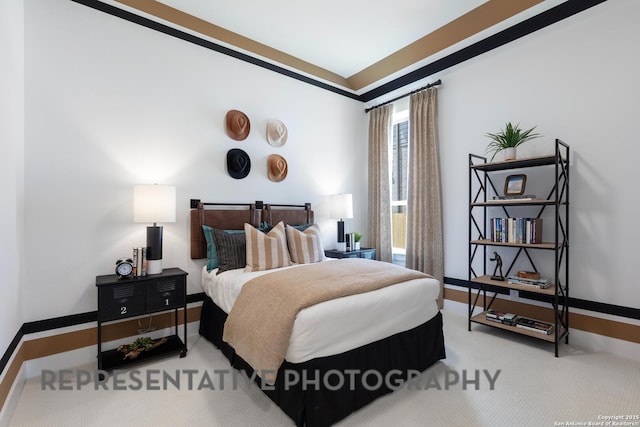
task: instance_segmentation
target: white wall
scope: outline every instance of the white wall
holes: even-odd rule
[[[529,127],[536,125],[543,138],[529,142],[521,148],[523,156],[553,153],[553,138],[559,138],[571,145],[570,285],[572,297],[639,308],[640,294],[635,267],[638,263],[637,244],[640,238],[640,229],[637,224],[639,169],[637,165],[640,154],[636,124],[640,94],[640,56],[636,45],[640,35],[636,19],[640,14],[640,3],[633,0],[614,0],[605,3],[446,71],[439,76],[444,81],[439,93],[439,118],[445,213],[445,276],[467,279],[467,209],[468,152],[483,154],[489,141],[483,134],[500,130],[508,120]]]
[[[327,219],[326,198],[330,193],[353,192],[355,216],[346,227],[366,229],[366,116],[360,103],[65,0],[29,0],[25,1],[26,101],[26,321],[96,310],[95,275],[112,273],[115,260],[145,242],[145,224],[134,224],[132,218],[132,185],[139,183],[157,183],[177,185],[177,223],[164,225],[164,266],[177,266],[189,272],[188,293],[200,292],[200,270],[204,262],[189,259],[189,199],[198,198],[204,201],[233,202],[313,203],[327,246],[334,242],[335,222]],[[233,142],[224,132],[224,116],[229,109],[240,109],[250,117],[252,129],[248,140]],[[253,161],[250,175],[241,181],[230,178],[225,171],[226,151],[235,147],[245,149]],[[269,118],[281,119],[288,127],[289,137],[285,146],[276,149],[265,142],[266,123]],[[269,181],[266,174],[266,157],[274,152],[282,155],[288,160],[289,176],[280,184]]]
[[[23,170],[24,166],[24,71],[23,5],[21,0],[5,0],[0,3],[0,58],[4,58],[0,67],[0,145],[2,152],[0,159],[0,182],[2,186],[2,202],[0,206],[0,281],[2,285],[2,296],[0,304],[0,349],[5,350],[16,334],[23,322],[22,300],[23,260],[22,243],[24,232],[23,222],[24,192]]]
[[[346,227],[366,229],[366,118],[359,103],[63,0],[26,0],[26,11],[26,321],[95,309],[94,275],[110,273],[113,261],[144,241],[144,225],[131,223],[131,185],[142,182],[170,183],[178,186],[178,223],[165,225],[165,265],[176,265],[189,271],[189,293],[199,292],[199,263],[188,259],[188,199],[231,201],[311,202],[322,211],[326,194],[352,191],[357,216]],[[640,296],[633,271],[638,228],[634,226],[638,174],[634,165],[638,152],[633,124],[640,92],[637,80],[640,62],[634,43],[640,36],[634,21],[640,7],[634,0],[612,0],[427,79],[443,78],[439,96],[439,123],[445,211],[445,275],[457,278],[467,278],[467,227],[467,153],[483,153],[488,141],[483,135],[511,121],[538,127],[544,138],[526,144],[521,155],[548,154],[556,136],[572,146],[571,193],[571,295],[577,298],[635,307]],[[231,108],[242,109],[252,120],[253,134],[243,143],[235,143],[224,134],[223,115]],[[245,148],[254,162],[252,174],[244,181],[231,180],[224,171],[224,154],[231,147]],[[267,118],[283,119],[290,131],[289,143],[278,151],[267,145],[262,134]],[[289,178],[278,184],[267,181],[264,160],[272,151],[284,155],[289,163]],[[319,218],[329,243],[336,227],[331,220]]]

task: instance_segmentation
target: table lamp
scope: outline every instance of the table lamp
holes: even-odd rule
[[[176,187],[174,186],[151,184],[135,185],[134,190],[133,211],[134,209],[134,222],[140,222],[153,223],[153,225],[147,227],[147,248],[146,253],[147,265],[146,274],[158,274],[162,272],[162,239],[163,227],[156,224],[166,222],[175,222],[176,218]]]
[[[343,218],[352,218],[353,216],[352,194],[337,194],[335,195],[331,195],[329,199],[329,217],[333,219],[339,219],[337,223],[337,249],[344,252],[346,249],[344,223]]]

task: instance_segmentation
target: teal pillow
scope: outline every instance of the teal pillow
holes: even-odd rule
[[[308,228],[314,224],[312,223],[305,223],[307,224],[297,225],[293,225],[285,224],[298,230],[299,231],[304,231]],[[274,226],[269,224],[266,222],[262,222],[260,225],[259,230],[265,233],[269,232]]]
[[[207,271],[209,272],[214,269],[219,267],[219,261],[215,241],[214,237],[213,228],[205,225],[202,226],[207,246]],[[243,233],[244,235],[244,230],[225,230],[223,231],[229,234],[238,234]]]

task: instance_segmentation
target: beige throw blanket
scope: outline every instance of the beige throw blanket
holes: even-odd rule
[[[274,383],[276,373],[283,361],[288,347],[296,315],[301,309],[332,299],[371,291],[412,279],[430,277],[429,275],[388,263],[359,259],[341,259],[333,261],[304,265],[299,267],[273,272],[251,280],[243,286],[225,323],[223,339],[231,345],[239,356],[252,366],[259,376],[268,383]]]

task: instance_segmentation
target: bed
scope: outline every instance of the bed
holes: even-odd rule
[[[202,285],[205,295],[200,322],[200,334],[219,348],[234,368],[244,371],[255,380],[265,394],[272,400],[299,426],[329,426],[379,397],[392,391],[394,385],[416,372],[424,370],[445,356],[442,317],[436,303],[440,283],[431,277],[418,277],[365,292],[321,302],[300,310],[294,321],[283,360],[269,378],[261,374],[254,359],[247,357],[252,363],[245,361],[237,344],[232,347],[224,337],[226,320],[234,320],[232,308],[240,311],[241,291],[262,276],[275,278],[277,274],[299,275],[314,268],[318,270],[338,270],[344,260],[326,260],[311,264],[294,264],[272,269],[247,272],[235,267],[220,273],[207,262],[202,271]],[[224,230],[231,235],[242,235],[246,223],[257,229],[283,223],[303,230],[315,221],[311,205],[266,205],[258,203],[239,205],[200,203],[190,211],[191,255],[193,259],[208,258],[207,238],[204,229]],[[368,268],[386,263],[369,260],[358,260]],[[393,382],[378,380],[382,378],[393,378]]]

